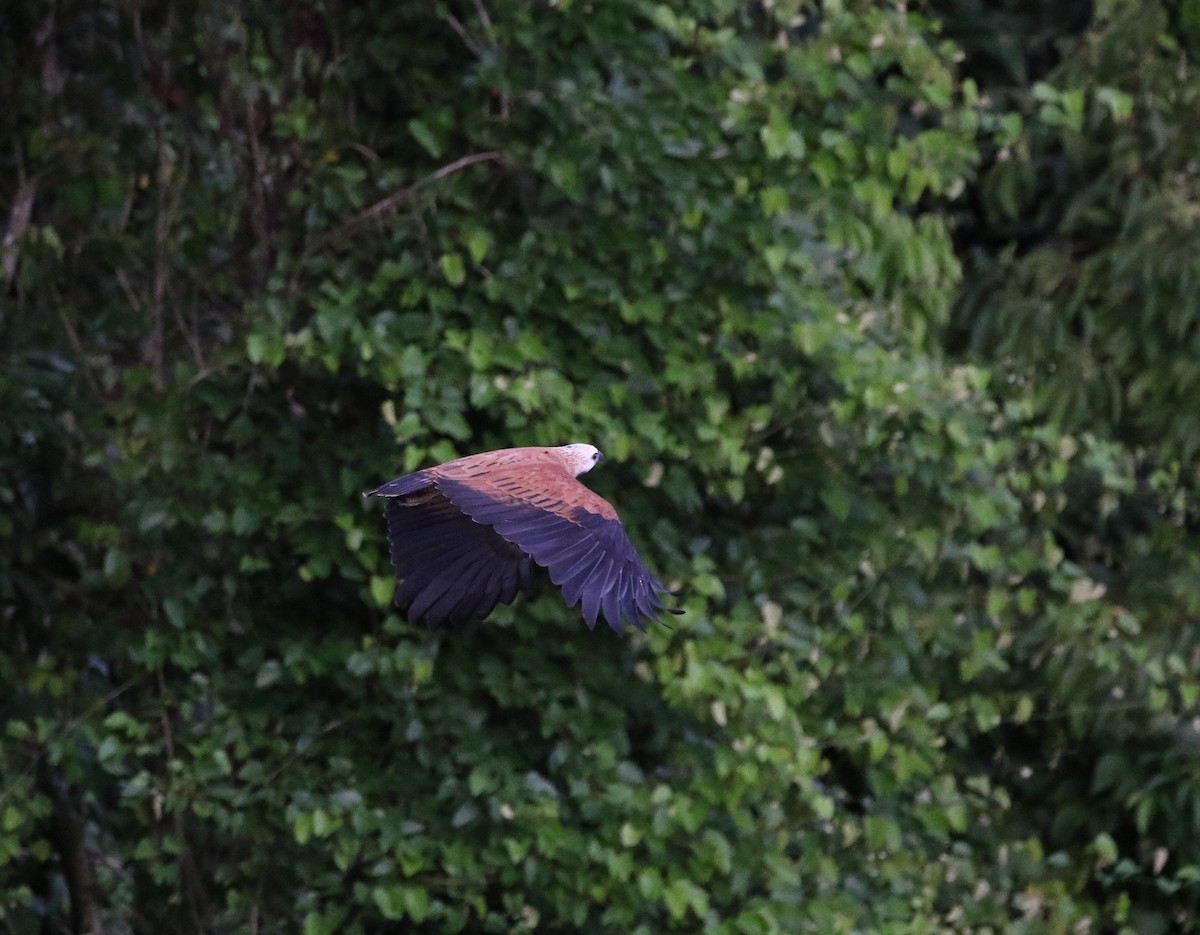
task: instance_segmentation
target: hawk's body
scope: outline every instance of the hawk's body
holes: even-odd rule
[[[665,608],[660,598],[666,589],[641,561],[611,504],[575,479],[599,461],[601,454],[591,445],[571,445],[554,448],[511,448],[473,455],[400,477],[366,494],[390,498],[386,511],[392,559],[398,582],[394,601],[412,621],[423,619],[434,625],[466,623],[484,619],[499,603],[510,603],[532,583],[533,565],[544,567],[570,607],[579,604],[589,628],[601,617],[616,631],[626,622],[641,627]]]

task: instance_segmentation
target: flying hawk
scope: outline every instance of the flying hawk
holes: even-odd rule
[[[666,609],[660,596],[668,592],[639,557],[611,504],[575,479],[599,462],[603,455],[590,444],[572,444],[559,447],[518,447],[476,454],[405,475],[363,494],[388,498],[386,510],[391,559],[398,581],[394,601],[411,622],[458,625],[483,620],[499,603],[508,604],[532,584],[534,565],[545,568],[569,607],[580,605],[587,626],[593,629],[600,615],[618,633],[626,623],[642,628]]]

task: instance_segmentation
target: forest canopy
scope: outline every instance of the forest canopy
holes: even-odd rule
[[[0,928],[16,933],[718,932],[1195,932],[1200,920],[1200,2],[999,2],[488,0],[172,4],[21,1],[0,16],[0,679]],[[359,494],[391,477],[477,450],[590,442],[608,457],[588,476],[687,613],[644,632],[589,631],[548,587],[464,632],[411,627],[396,612],[381,509]]]

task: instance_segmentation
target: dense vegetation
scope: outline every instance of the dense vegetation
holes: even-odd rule
[[[1200,78],[1200,8],[1194,0],[1086,3],[648,0],[103,4],[22,0],[0,9],[0,277],[0,929],[23,932],[1023,932],[1188,932],[1200,930]],[[358,492],[402,471],[478,449],[591,441],[610,456],[588,482],[617,504],[644,556],[679,591],[687,615],[644,634],[589,631],[550,593],[507,607],[471,633],[425,632],[396,618],[379,507]]]

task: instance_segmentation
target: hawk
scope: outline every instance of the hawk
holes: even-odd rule
[[[422,620],[433,626],[466,624],[482,620],[499,604],[509,604],[533,583],[535,566],[545,568],[569,607],[579,606],[589,629],[601,618],[616,632],[629,623],[641,629],[666,609],[661,599],[667,590],[643,562],[611,505],[576,479],[601,461],[602,454],[591,444],[572,444],[558,447],[517,447],[475,454],[399,477],[363,494],[387,498],[386,514],[391,558],[398,583],[393,600],[411,622]]]

